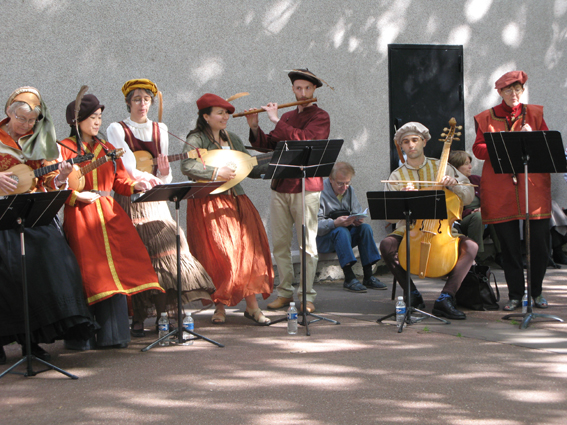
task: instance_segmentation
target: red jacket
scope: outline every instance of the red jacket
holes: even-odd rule
[[[485,160],[481,180],[481,205],[483,222],[487,224],[501,223],[525,218],[526,211],[525,204],[525,178],[523,173],[517,175],[517,185],[512,178],[512,174],[495,174],[488,155],[488,151],[484,137],[484,132],[519,131],[524,120],[521,104],[513,110],[502,101],[502,104],[481,113],[475,116],[475,124],[477,135],[473,147],[473,152],[477,159]],[[529,209],[530,219],[540,219],[551,218],[551,203],[550,174],[537,174],[529,174],[528,180],[529,192]],[[530,125],[533,130],[549,130],[543,118],[543,106],[535,105],[525,105],[526,109],[525,123]],[[514,112],[517,116],[513,120]]]

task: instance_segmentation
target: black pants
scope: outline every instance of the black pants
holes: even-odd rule
[[[452,271],[447,275],[448,278],[442,291],[449,294],[454,297],[460,286],[464,278],[472,266],[478,250],[478,245],[471,239],[467,237],[461,237],[459,240],[459,256],[456,264]],[[380,251],[383,259],[405,293],[407,289],[407,276],[406,272],[401,266],[398,260],[398,249],[403,237],[396,235],[389,235],[380,242]],[[415,284],[411,280],[411,291],[417,290]]]
[[[502,263],[509,292],[509,298],[515,300],[522,300],[525,288],[525,278],[522,257],[522,245],[520,237],[520,232],[519,219],[494,225],[501,246],[502,252]],[[549,225],[549,219],[540,219],[538,220],[530,220],[530,228],[531,274],[531,296],[534,298],[542,294],[542,285],[548,263],[550,238]]]

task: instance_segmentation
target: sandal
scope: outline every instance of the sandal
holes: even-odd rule
[[[263,326],[266,326],[270,324],[271,320],[265,316],[260,308],[258,308],[250,311],[247,308],[244,313],[244,316],[249,319]]]
[[[548,308],[548,303],[546,299],[541,295],[540,295],[534,299],[534,303],[535,307],[542,309]]]
[[[224,308],[220,309],[216,308],[214,313],[210,321],[214,324],[224,324],[226,320],[226,312]]]

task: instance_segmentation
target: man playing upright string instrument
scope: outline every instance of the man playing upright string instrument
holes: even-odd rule
[[[418,122],[409,122],[402,126],[395,134],[395,141],[401,148],[407,158],[406,162],[392,173],[386,186],[386,190],[417,190],[433,185],[429,184],[417,183],[422,181],[434,182],[438,171],[440,160],[424,156],[424,149],[427,142],[431,137],[427,128]],[[432,314],[457,320],[466,318],[465,314],[455,308],[454,298],[462,282],[474,261],[478,248],[477,244],[467,237],[461,236],[459,240],[457,263],[447,276],[447,281],[434,305]],[[407,276],[398,259],[398,249],[405,233],[405,222],[401,221],[394,232],[383,239],[380,245],[380,251],[386,264],[404,291],[404,297],[407,301],[406,286]],[[457,195],[464,205],[470,204],[474,196],[474,188],[470,186],[460,186],[459,183],[469,183],[468,179],[449,164],[446,169],[446,175],[440,179],[440,184]],[[412,307],[423,309],[425,305],[421,295],[411,280],[411,301]],[[407,184],[412,181],[416,183]]]
[[[272,180],[271,213],[271,232],[274,256],[277,266],[280,283],[277,288],[278,298],[267,306],[270,310],[286,307],[293,299],[293,285],[294,272],[291,253],[292,227],[295,223],[299,244],[301,248],[302,200],[302,186],[301,179],[287,179]],[[249,142],[254,146],[274,149],[279,141],[288,140],[307,140],[328,139],[330,131],[330,119],[328,113],[321,109],[314,103],[299,105],[296,110],[285,113],[278,118],[278,103],[269,103],[262,107],[268,114],[269,118],[276,126],[269,134],[265,134],[259,127],[257,114],[246,115],[250,130]],[[318,258],[316,240],[318,223],[317,216],[319,208],[320,193],[323,189],[323,181],[321,177],[305,178],[306,237],[306,310],[312,313],[315,309],[314,302],[316,295],[313,285]],[[316,88],[323,86],[322,81],[307,69],[295,69],[288,74],[292,84],[292,89],[298,101],[312,99]],[[302,295],[300,286],[298,297]]]

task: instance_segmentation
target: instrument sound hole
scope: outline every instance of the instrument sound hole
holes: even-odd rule
[[[19,179],[18,176],[14,175],[11,175],[10,178],[11,178],[17,183],[19,183]]]

